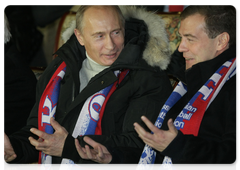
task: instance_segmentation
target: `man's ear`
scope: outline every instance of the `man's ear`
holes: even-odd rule
[[[78,29],[74,29],[74,33],[77,38],[78,42],[83,46],[84,46],[84,41],[83,37]]]
[[[226,32],[224,32],[219,35],[218,36],[218,50],[221,51],[227,48],[229,43],[230,37],[228,33]]]

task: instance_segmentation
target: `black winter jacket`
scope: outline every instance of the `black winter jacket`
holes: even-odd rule
[[[205,113],[201,123],[198,136],[196,138],[192,135],[183,135],[181,131],[179,131],[178,135],[162,153],[158,152],[158,158],[157,163],[162,163],[163,156],[168,156],[172,158],[173,163],[233,163],[236,158],[236,75],[224,84],[224,85],[218,95],[211,104]],[[178,101],[168,113],[163,123],[162,129],[167,129],[167,120],[171,118],[175,119],[187,103],[193,96],[221,65],[226,61],[236,57],[236,47],[232,47],[215,58],[211,60],[196,64],[189,70],[185,71],[185,62],[182,54],[177,51],[175,53],[172,57],[172,61],[168,69],[169,73],[173,74],[187,85],[188,90],[184,97]]]
[[[142,125],[145,124],[141,121],[140,117],[145,114],[153,123],[156,119],[162,106],[172,90],[169,80],[165,72],[158,67],[152,67],[142,58],[148,37],[148,32],[147,27],[143,21],[131,19],[126,23],[126,44],[118,59],[108,68],[104,70],[92,78],[86,87],[79,93],[80,82],[79,77],[79,73],[83,60],[86,59],[84,46],[81,46],[74,35],[55,53],[59,56],[50,64],[41,77],[37,85],[37,92],[36,103],[28,120],[27,126],[10,137],[11,142],[17,155],[15,162],[21,163],[32,162],[36,162],[38,158],[38,151],[28,142],[28,137],[34,135],[29,131],[31,127],[38,127],[38,113],[37,115],[39,100],[41,95],[51,77],[58,66],[64,61],[67,66],[65,75],[61,83],[58,105],[55,118],[69,133],[65,142],[61,158],[57,157],[53,157],[53,163],[60,163],[62,158],[72,159],[76,163],[92,163],[94,162],[81,159],[75,147],[74,139],[71,135],[80,111],[86,99],[93,94],[115,82],[117,78],[112,71],[126,68],[131,70],[128,74],[117,88],[108,101],[102,120],[102,135],[95,135],[89,136],[94,140],[106,146],[113,156],[112,163],[137,163],[140,157],[144,144],[135,131],[133,125],[135,121]],[[84,146],[83,137],[78,137],[80,144]]]
[[[16,131],[17,131],[26,125],[27,119],[33,106],[35,102],[35,98],[36,88],[37,81],[35,76],[32,71],[24,60],[20,53],[17,49],[15,45],[10,42],[0,46],[0,122],[3,127],[5,134],[9,135]]]

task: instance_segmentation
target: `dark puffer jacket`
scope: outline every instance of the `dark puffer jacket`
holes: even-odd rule
[[[113,156],[112,163],[137,163],[140,157],[144,144],[135,131],[133,125],[134,122],[138,122],[143,125],[140,118],[143,115],[147,116],[154,123],[159,113],[160,109],[171,92],[172,88],[165,72],[163,71],[167,66],[170,60],[168,44],[165,31],[159,34],[157,38],[151,36],[151,29],[141,20],[128,18],[126,21],[126,28],[125,47],[116,61],[108,68],[104,70],[92,78],[86,87],[79,93],[80,82],[79,77],[79,73],[83,60],[86,59],[84,46],[81,46],[74,35],[56,52],[58,56],[48,67],[40,79],[37,86],[37,101],[28,120],[27,126],[10,137],[11,142],[17,155],[15,162],[22,163],[38,161],[38,152],[28,141],[28,136],[33,136],[29,130],[32,127],[37,127],[38,121],[38,106],[40,97],[49,80],[58,66],[64,61],[67,66],[65,75],[61,83],[58,105],[55,118],[69,133],[65,142],[61,158],[57,157],[53,157],[53,163],[61,163],[62,158],[67,158],[72,160],[76,163],[93,163],[92,161],[88,161],[80,158],[75,147],[74,139],[71,135],[75,126],[80,111],[86,99],[93,94],[115,82],[117,78],[112,71],[126,68],[131,70],[118,87],[112,95],[107,103],[101,124],[102,130],[102,135],[92,135],[91,138],[100,143],[106,146]],[[161,19],[153,14],[151,14],[159,20],[160,31],[164,26]],[[80,144],[84,147],[83,137],[78,137]],[[150,63],[156,60],[163,66],[157,66],[157,62]],[[151,42],[156,46],[152,46],[149,42]],[[158,53],[153,49],[157,48]],[[149,49],[149,53],[145,52]]]
[[[6,44],[0,46],[0,118],[0,122],[6,134],[9,135],[16,131],[17,131],[26,125],[27,119],[33,106],[35,102],[36,87],[37,81],[35,76],[32,71],[22,57],[17,49],[15,45],[10,42]]]
[[[236,75],[226,82],[214,100],[204,114],[200,127],[198,136],[196,137],[192,135],[184,135],[179,131],[178,135],[162,153],[158,152],[158,158],[157,163],[162,163],[163,156],[168,156],[172,158],[173,163],[221,163],[233,163],[236,159]],[[175,119],[187,103],[202,86],[215,72],[222,64],[231,59],[236,57],[236,47],[231,47],[225,51],[214,59],[196,64],[189,70],[185,71],[185,62],[182,56],[182,54],[177,51],[173,56],[173,60],[169,66],[169,73],[173,74],[187,85],[188,90],[184,97],[179,101],[173,107],[166,116],[161,129],[167,129],[167,121],[171,118]]]

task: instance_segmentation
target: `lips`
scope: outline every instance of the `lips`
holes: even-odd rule
[[[185,57],[186,62],[189,61],[193,60],[195,58],[188,57],[183,55],[184,59]]]
[[[104,55],[108,58],[113,58],[117,55],[117,51],[116,53],[106,54]]]

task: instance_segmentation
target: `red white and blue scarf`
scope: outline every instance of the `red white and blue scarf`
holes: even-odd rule
[[[101,121],[105,107],[107,101],[111,95],[115,90],[117,86],[117,82],[119,84],[127,74],[128,74],[129,70],[125,70],[120,73],[120,71],[114,71],[115,75],[119,77],[117,81],[109,86],[91,96],[85,101],[84,105],[81,110],[76,124],[72,135],[75,139],[77,136],[90,135],[101,135]],[[50,123],[50,118],[55,117],[58,100],[59,93],[60,89],[60,84],[65,74],[66,65],[64,61],[57,69],[48,83],[41,97],[39,105],[38,116],[38,125],[39,129],[49,134],[53,134],[54,130]],[[39,163],[46,164],[52,164],[52,157],[40,151],[39,159]],[[67,159],[63,159],[61,163],[75,163],[71,160]]]
[[[175,120],[174,123],[175,127],[179,130],[184,134],[191,134],[198,137],[198,133],[202,119],[206,110],[217,95],[220,90],[225,83],[227,81],[236,74],[236,58],[233,58],[222,65],[210,78],[200,89],[192,98],[188,103],[183,109]],[[180,81],[164,105],[161,110],[155,124],[159,129],[161,128],[163,121],[167,113],[172,107],[182,96],[186,94],[188,88]],[[145,145],[143,152],[139,161],[139,164],[154,164],[156,155],[156,151],[154,151],[149,145]],[[163,164],[167,164],[172,163],[171,158],[165,156]]]

